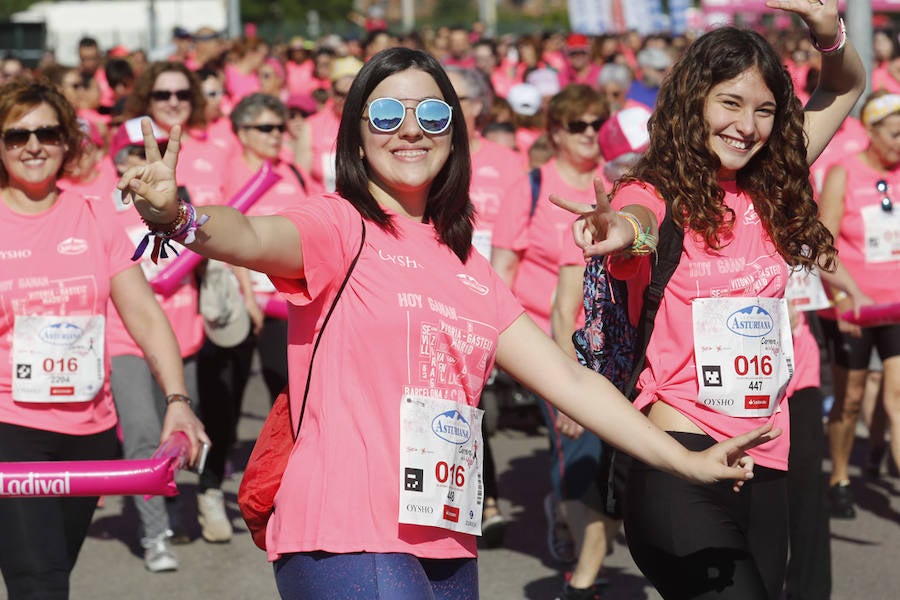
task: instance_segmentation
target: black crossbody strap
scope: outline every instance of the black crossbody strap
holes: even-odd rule
[[[315,356],[325,328],[329,321],[340,297],[347,284],[360,256],[364,246],[366,237],[366,229],[365,220],[361,218],[362,230],[360,245],[358,250],[333,300],[315,340],[309,363],[309,369],[301,407],[301,410],[296,431],[294,433],[294,441],[298,437],[306,407]]]

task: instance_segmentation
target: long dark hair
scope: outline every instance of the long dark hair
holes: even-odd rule
[[[336,157],[336,190],[366,218],[385,230],[397,236],[397,231],[390,216],[383,210],[369,191],[369,178],[366,161],[359,155],[362,144],[362,128],[360,124],[366,101],[374,88],[389,76],[410,69],[417,69],[429,74],[435,80],[445,100],[451,107],[454,116],[451,127],[452,150],[445,164],[432,182],[422,222],[432,223],[441,242],[446,245],[465,263],[470,254],[474,212],[469,196],[471,165],[467,134],[459,101],[450,81],[440,63],[430,55],[422,51],[399,47],[382,50],[369,59],[356,76],[345,101],[337,138]]]
[[[832,236],[819,221],[809,177],[803,107],[795,95],[791,79],[774,49],[756,32],[724,26],[700,37],[674,66],[660,87],[656,108],[649,122],[650,146],[640,161],[621,182],[638,180],[651,183],[670,206],[676,223],[699,233],[710,248],[719,249],[730,235],[736,216],[724,203],[724,193],[717,175],[721,163],[708,144],[710,132],[705,117],[705,105],[711,89],[722,82],[733,79],[747,70],[756,68],[775,98],[776,108],[772,132],[766,144],[737,174],[737,185],[751,196],[757,213],[778,251],[790,265],[815,266],[822,254],[822,267],[833,268],[835,252]]]

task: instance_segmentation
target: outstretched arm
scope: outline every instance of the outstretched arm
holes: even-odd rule
[[[621,450],[657,468],[698,483],[710,483],[729,479],[741,482],[752,477],[752,459],[745,454],[746,450],[777,437],[781,430],[770,431],[770,427],[762,427],[718,444],[703,453],[690,452],[655,425],[631,404],[607,379],[572,360],[526,316],[522,315],[501,334],[496,359],[500,367],[582,425]]]
[[[299,233],[289,220],[281,216],[247,217],[235,209],[225,206],[204,206],[196,209],[198,216],[206,215],[209,219],[196,233],[196,240],[186,244],[190,249],[207,258],[212,258],[272,275],[292,279],[303,278],[303,264]],[[180,145],[181,127],[173,127],[165,154],[161,155],[152,131],[149,119],[143,119],[141,125],[147,159],[147,165],[131,168],[122,175],[117,187],[125,192],[125,201],[131,200],[145,221],[154,224],[174,223],[179,213],[175,172]]]

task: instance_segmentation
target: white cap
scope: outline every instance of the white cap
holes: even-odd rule
[[[526,83],[513,85],[509,91],[506,98],[515,113],[524,116],[534,116],[540,111],[542,103],[542,97],[538,88],[532,84]]]

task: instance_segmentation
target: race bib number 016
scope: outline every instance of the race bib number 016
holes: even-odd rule
[[[12,351],[12,395],[14,400],[20,402],[84,402],[92,400],[101,389],[105,378],[104,357],[105,319],[103,315],[88,316],[17,316],[15,320]]]
[[[483,496],[482,463],[483,442],[481,432],[482,409],[446,400],[417,396],[404,396],[401,401],[399,523],[433,526],[480,536]]]
[[[736,417],[767,417],[775,412],[793,373],[793,348],[787,304],[784,299],[766,298],[704,298],[693,301],[693,323],[696,367],[699,386],[698,403],[723,414]]]

